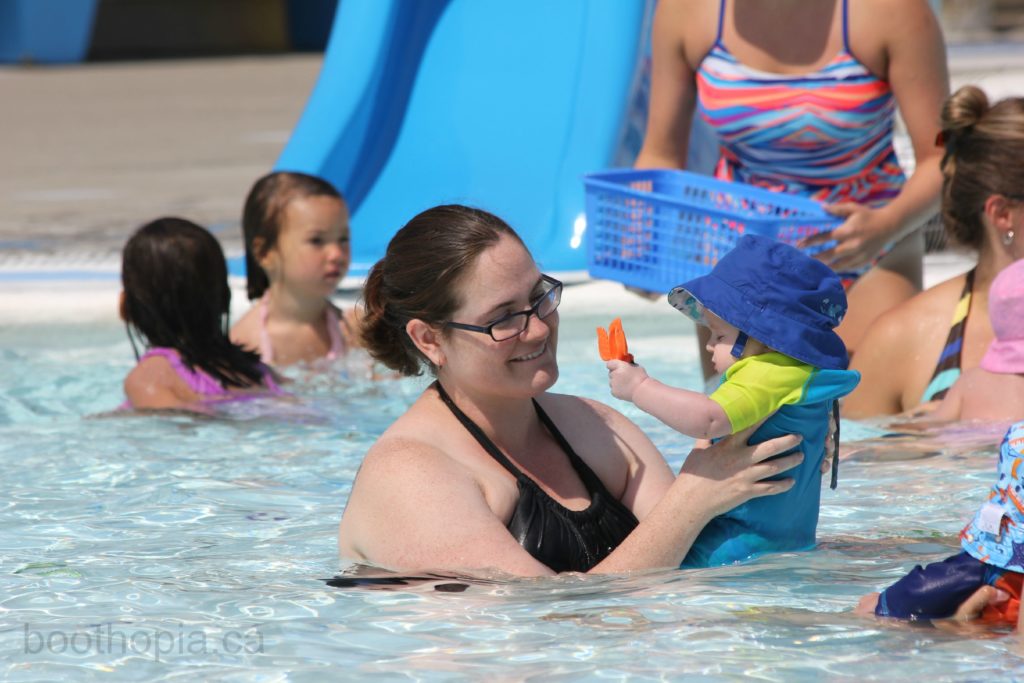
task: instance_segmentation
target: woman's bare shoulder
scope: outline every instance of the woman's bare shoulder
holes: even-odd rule
[[[885,38],[887,43],[894,39],[915,40],[932,33],[938,26],[936,17],[928,0],[860,0],[850,11],[852,25],[851,29],[874,36]],[[885,17],[886,21],[876,21],[881,16]],[[920,35],[911,35],[911,30]]]
[[[923,333],[942,328],[948,328],[965,282],[963,274],[935,285],[884,313],[874,322],[869,330],[869,336],[880,336],[888,339],[897,336],[905,336],[907,332],[912,330],[916,333]]]
[[[451,459],[449,440],[446,436],[444,430],[433,428],[444,415],[438,408],[439,401],[434,401],[429,391],[422,395],[396,420],[382,433],[367,452],[364,461],[364,468],[369,462],[372,467],[385,467],[400,466],[411,458],[421,462],[434,461],[436,465],[438,458]]]
[[[659,0],[655,16],[656,30],[673,36],[691,68],[695,68],[704,55],[710,50],[717,36],[720,6],[719,0]]]
[[[640,427],[629,418],[608,404],[590,398],[564,394],[546,393],[542,400],[542,405],[569,442],[580,446],[581,453],[638,454],[645,458],[660,458],[660,454]]]
[[[951,320],[955,307],[961,296],[966,282],[966,272],[953,277],[930,287],[904,303],[909,311],[918,315],[941,316],[946,324]],[[894,310],[902,310],[902,306]]]
[[[540,400],[542,405],[557,423],[559,418],[566,422],[572,422],[574,426],[578,426],[586,429],[601,425],[607,427],[620,422],[629,422],[627,418],[610,406],[594,399],[575,395],[547,392]]]
[[[860,11],[888,11],[893,13],[897,13],[909,11],[913,12],[925,10],[930,11],[930,7],[929,0],[858,0],[849,4],[851,10],[855,8]]]
[[[895,55],[902,55],[904,59],[908,50],[918,56],[930,58],[936,49],[941,51],[942,37],[938,21],[927,0],[860,0],[849,7],[849,41],[854,54],[880,75],[888,75]],[[941,65],[935,64],[933,68],[939,73]],[[885,21],[879,21],[878,17],[885,17]]]
[[[369,475],[381,475],[390,477],[415,475],[426,470],[446,466],[451,460],[440,445],[428,439],[417,437],[409,433],[388,434],[386,431],[370,448],[365,455],[359,473],[363,477]]]
[[[670,18],[680,21],[681,27],[688,25],[710,23],[713,35],[716,31],[719,14],[721,6],[720,0],[660,0],[657,6],[658,10],[662,12],[660,19]]]

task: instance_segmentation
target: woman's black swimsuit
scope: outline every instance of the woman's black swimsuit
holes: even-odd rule
[[[538,417],[568,457],[575,471],[585,485],[591,500],[589,507],[580,511],[570,510],[553,499],[530,478],[517,469],[476,424],[457,407],[437,381],[434,385],[442,400],[476,440],[490,455],[516,478],[520,497],[507,527],[521,546],[540,562],[557,572],[571,571],[586,572],[600,562],[625,539],[638,523],[632,512],[609,492],[598,477],[574,451],[537,402],[532,401]]]

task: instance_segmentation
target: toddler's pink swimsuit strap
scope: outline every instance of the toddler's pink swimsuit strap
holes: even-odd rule
[[[201,369],[189,369],[182,360],[177,350],[166,347],[153,347],[141,357],[140,362],[150,357],[157,356],[165,358],[169,361],[177,375],[183,379],[191,390],[201,396],[225,396],[230,393],[217,380]]]
[[[325,309],[326,326],[330,341],[330,350],[326,356],[326,360],[334,360],[344,355],[346,351],[346,344],[339,327],[340,321],[338,315],[333,306],[329,305]],[[271,339],[267,328],[268,306],[268,300],[269,292],[260,299],[259,324],[259,350],[261,361],[268,365],[273,364],[274,355]]]

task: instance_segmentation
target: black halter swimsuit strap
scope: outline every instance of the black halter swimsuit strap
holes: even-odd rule
[[[536,400],[532,402],[536,412],[541,421],[560,447],[567,455],[573,468],[580,477],[591,496],[600,495],[605,496],[609,501],[620,502],[610,495],[603,483],[586,463],[577,454]]]
[[[542,423],[568,457],[573,468],[580,477],[592,499],[591,506],[595,495],[604,495],[611,498],[603,484],[589,466],[578,456],[564,437],[538,403],[535,399],[532,402],[536,412]],[[522,473],[478,426],[455,404],[438,381],[434,385],[440,397],[460,422],[489,454],[518,480],[524,479],[536,486],[536,482]],[[575,511],[562,506],[567,513],[580,513],[588,511]]]
[[[532,401],[539,418],[569,458],[571,464],[586,487],[592,501],[585,510],[570,510],[552,498],[533,480],[520,471],[475,423],[458,408],[439,383],[435,382],[433,386],[446,406],[486,452],[515,477],[520,497],[507,527],[520,545],[539,561],[556,571],[587,571],[607,556],[636,526],[637,520],[629,509],[609,493],[599,478],[574,451],[537,402]]]
[[[518,480],[524,476],[508,459],[500,449],[490,440],[479,426],[474,422],[455,404],[439,382],[435,381],[432,386],[436,389],[440,397],[453,414],[482,447],[500,464]]]

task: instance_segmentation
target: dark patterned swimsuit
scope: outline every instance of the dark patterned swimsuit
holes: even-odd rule
[[[579,511],[570,510],[553,499],[530,478],[517,469],[476,424],[457,407],[437,381],[433,385],[443,401],[481,446],[500,464],[517,479],[519,498],[507,528],[521,546],[540,562],[557,572],[573,571],[586,572],[600,562],[625,539],[638,523],[633,513],[608,491],[599,478],[575,452],[537,402],[532,401],[538,417],[568,457],[575,471],[585,485],[591,500],[589,507]]]
[[[971,307],[973,285],[976,269],[972,269],[966,274],[964,287],[953,315],[947,339],[931,379],[920,400],[921,404],[942,399],[961,374],[964,334]]]

